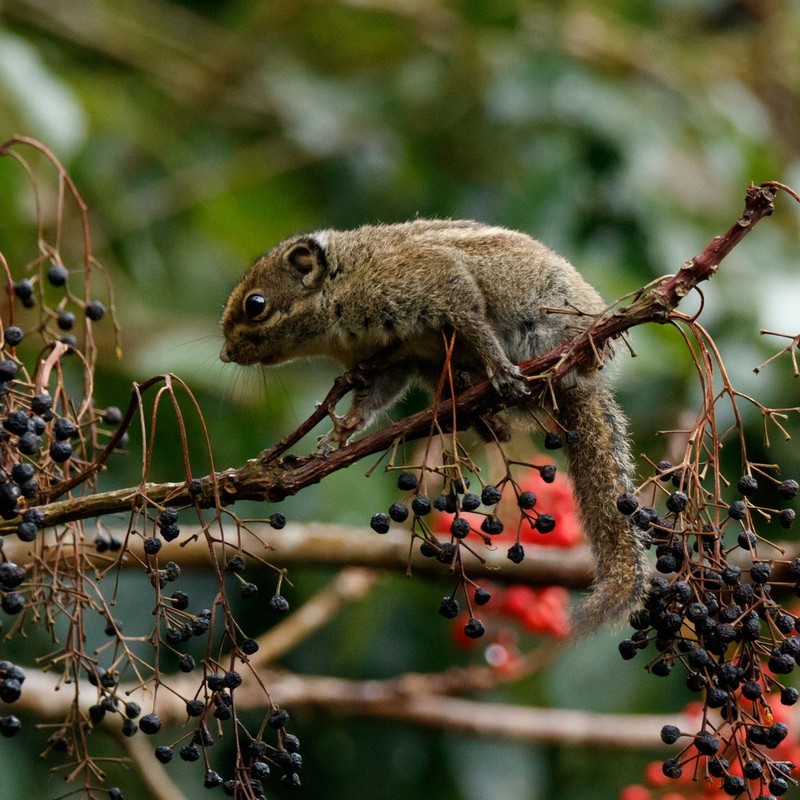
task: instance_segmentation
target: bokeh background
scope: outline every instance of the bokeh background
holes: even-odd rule
[[[126,405],[131,381],[169,370],[187,380],[201,401],[219,467],[238,464],[288,431],[322,398],[337,368],[322,362],[293,365],[261,375],[220,364],[218,318],[228,293],[252,258],[292,232],[425,216],[475,218],[527,231],[571,259],[610,300],[680,266],[737,218],[748,183],[772,179],[800,187],[800,3],[789,0],[650,0],[526,2],[522,0],[341,0],[184,0],[1,0],[0,5],[0,141],[16,133],[37,137],[63,160],[90,207],[94,252],[113,277],[125,355],[115,358],[112,336],[99,340],[98,404]],[[616,798],[622,786],[637,780],[653,753],[595,752],[574,748],[466,739],[410,727],[304,712],[295,730],[304,742],[304,797],[477,800],[559,797]],[[704,316],[738,388],[772,406],[797,406],[798,388],[786,359],[756,377],[751,370],[783,344],[757,335],[761,328],[795,334],[800,320],[800,214],[782,198],[777,211],[738,248],[705,291]],[[407,670],[428,671],[477,657],[459,652],[435,613],[442,587],[397,575],[289,658],[289,668],[352,677],[387,677]],[[617,712],[678,710],[687,700],[678,682],[659,682],[620,662],[611,633],[561,656],[553,668],[495,694],[494,699]],[[619,397],[632,421],[637,451],[661,458],[666,444],[654,432],[679,427],[682,413],[697,407],[699,391],[691,362],[677,333],[652,326],[631,336],[637,355],[619,366]],[[392,497],[390,479],[355,468],[283,504],[289,518],[363,524]],[[0,163],[0,247],[16,269],[35,255],[35,231],[23,173],[9,158]],[[45,778],[37,753],[16,740],[2,744],[9,799],[40,789]],[[180,454],[166,425],[153,469],[153,479],[181,476]],[[292,600],[298,604],[329,576],[325,572],[297,570]],[[106,486],[136,483],[139,464],[120,459],[103,479]],[[800,467],[796,444],[780,442],[762,461]],[[191,797],[203,794],[199,771],[176,764]],[[750,412],[753,454],[759,453],[758,414]],[[147,796],[122,776],[127,799]]]

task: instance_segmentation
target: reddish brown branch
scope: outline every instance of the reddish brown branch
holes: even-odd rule
[[[409,440],[428,435],[433,422],[446,431],[452,424],[454,410],[460,427],[466,427],[478,416],[503,405],[487,381],[476,383],[458,396],[453,410],[453,400],[443,400],[435,410],[421,412],[387,426],[327,455],[317,454],[303,457],[279,456],[327,415],[328,411],[361,376],[355,372],[338,380],[324,402],[293,434],[239,468],[225,470],[202,478],[204,505],[213,506],[217,496],[224,506],[240,500],[278,501],[369,455],[387,450],[399,439]],[[627,306],[616,305],[600,316],[589,329],[571,341],[521,366],[525,375],[543,382],[556,382],[575,369],[593,365],[603,344],[638,325],[651,322],[664,323],[683,298],[702,282],[713,276],[721,262],[761,218],[772,214],[776,192],[785,188],[773,182],[748,187],[744,211],[738,220],[723,234],[714,238],[702,252],[685,263],[677,273],[663,278],[641,289]],[[51,503],[41,508],[46,526],[128,510],[145,494],[150,501],[179,505],[192,503],[186,482],[159,484],[150,484]],[[84,475],[96,471],[90,467]]]

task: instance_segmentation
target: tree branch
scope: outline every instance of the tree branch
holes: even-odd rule
[[[241,500],[278,501],[320,481],[331,473],[347,467],[366,456],[387,450],[401,439],[410,440],[428,435],[433,429],[449,429],[453,415],[453,400],[444,400],[434,409],[421,412],[398,421],[326,455],[317,454],[300,457],[281,454],[300,437],[294,434],[238,468],[228,469],[199,479],[204,491],[198,497],[190,495],[187,483],[147,483],[139,486],[54,502],[41,507],[45,528],[74,520],[128,511],[140,505],[145,497],[151,502],[187,505],[197,502],[202,506],[227,505]],[[712,277],[721,262],[760,219],[772,213],[777,191],[790,191],[781,185],[772,182],[748,187],[744,211],[737,221],[723,234],[714,238],[702,252],[685,263],[677,273],[660,279],[632,294],[630,303],[623,307],[618,303],[599,316],[589,328],[571,341],[520,366],[526,376],[550,385],[576,369],[596,364],[598,347],[634,327],[649,322],[664,323],[683,298],[702,282]],[[467,426],[478,417],[504,405],[485,379],[468,388],[456,398],[455,407],[459,427]],[[359,374],[355,371],[337,381],[326,399],[299,429],[304,432],[313,428],[350,389]],[[18,519],[0,526],[0,530],[16,527]]]
[[[295,566],[359,567],[375,570],[387,570],[395,574],[408,568],[416,576],[439,579],[450,574],[451,567],[420,554],[417,547],[409,554],[408,530],[399,528],[380,536],[364,528],[314,522],[307,524],[290,523],[279,532],[264,524],[247,524],[252,538],[230,526],[223,526],[221,536],[215,527],[215,544],[221,558],[223,546],[228,552],[241,546],[279,568]],[[461,555],[472,576],[499,584],[518,583],[534,586],[560,585],[572,589],[586,589],[594,577],[593,563],[587,546],[579,546],[567,549],[526,543],[527,556],[519,565],[509,562],[505,547],[481,548],[480,558],[464,549]],[[211,554],[201,528],[183,527],[183,537],[173,542],[164,543],[159,553],[160,563],[178,559],[184,568],[208,569],[211,565]],[[122,566],[138,570],[146,560],[141,536],[128,537]],[[8,559],[17,563],[27,563],[32,545],[14,537],[4,540],[3,552]],[[56,545],[56,536],[49,533],[40,534],[38,540],[46,549]],[[81,546],[93,549],[93,541],[84,541]],[[115,534],[124,539],[125,530]]]
[[[661,747],[660,730],[664,724],[673,724],[688,731],[697,723],[686,716],[675,715],[604,714],[566,709],[551,709],[463,699],[426,690],[428,676],[404,676],[400,679],[359,681],[330,677],[276,673],[268,675],[270,691],[281,698],[282,704],[297,709],[302,706],[356,716],[393,720],[477,736],[588,746],[648,748]],[[66,712],[73,700],[72,693],[57,692],[58,681],[54,676],[38,671],[28,671],[25,691],[15,705],[33,714],[47,717]],[[185,701],[180,698],[194,696],[197,682],[188,676],[170,677],[171,692],[160,692],[156,709],[164,725],[184,723],[186,717]],[[236,689],[235,700],[237,712],[264,708],[263,691],[253,682],[246,682]],[[96,689],[83,680],[78,688],[82,711],[87,714],[96,697]],[[130,697],[149,708],[148,696],[136,689]],[[120,696],[125,696],[126,687],[120,687]]]

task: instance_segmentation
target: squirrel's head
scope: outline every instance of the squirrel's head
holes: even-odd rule
[[[324,332],[324,322],[321,318],[319,304],[320,288],[327,274],[327,265],[324,236],[305,235],[285,240],[256,260],[227,300],[221,323],[225,342],[220,354],[221,361],[243,364],[277,364],[306,353],[315,340]]]

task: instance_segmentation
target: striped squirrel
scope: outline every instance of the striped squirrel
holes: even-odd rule
[[[220,355],[223,362],[272,365],[303,356],[329,356],[350,370],[379,352],[389,354],[367,383],[355,389],[352,406],[325,438],[328,443],[344,443],[402,395],[414,381],[429,388],[437,386],[444,363],[443,332],[455,332],[454,369],[473,380],[486,376],[501,396],[518,400],[529,391],[517,365],[572,339],[606,304],[570,263],[524,233],[474,222],[422,219],[400,224],[365,226],[350,231],[324,230],[288,238],[257,259],[229,297],[221,322],[225,342]],[[617,620],[644,598],[645,556],[638,534],[616,508],[616,496],[630,489],[632,465],[625,420],[602,373],[596,369],[569,376],[555,389],[558,420],[566,430],[579,432],[578,441],[566,446],[583,529],[597,561],[594,591],[580,603],[574,618],[577,633],[589,633],[602,621]],[[545,309],[578,308],[584,315],[552,313]],[[526,414],[515,413],[516,422]]]

